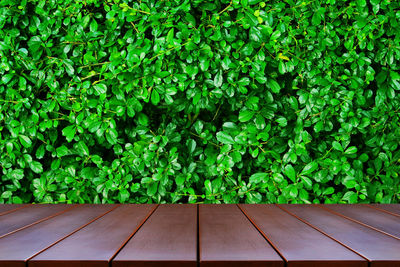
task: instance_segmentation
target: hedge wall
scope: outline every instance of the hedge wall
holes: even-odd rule
[[[209,0],[143,0],[139,1],[117,0],[96,1],[90,0],[1,0],[0,5],[0,203],[43,202],[92,202],[96,203],[125,202],[144,203],[148,202],[281,203],[400,202],[400,115],[400,29],[400,2],[387,0],[313,0],[309,1]]]

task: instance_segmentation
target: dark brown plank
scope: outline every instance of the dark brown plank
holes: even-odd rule
[[[381,233],[370,228],[332,213],[315,205],[280,205],[282,208],[304,220],[328,235],[360,254],[371,262],[371,267],[387,267],[389,266],[396,267],[400,266],[400,241],[394,238]]]
[[[26,207],[28,205],[22,204],[0,204],[0,216],[7,214],[22,208]]]
[[[302,222],[288,213],[273,205],[250,205],[246,204],[239,206],[263,234],[269,240],[285,259],[288,267],[317,267],[321,266],[328,267],[362,267],[368,267],[367,261],[355,253],[321,233]]]
[[[334,204],[321,206],[348,218],[377,230],[383,232],[400,239],[400,217],[395,216],[388,213],[382,212],[376,209],[372,208],[368,205],[362,204],[346,205]]]
[[[112,262],[112,267],[151,267],[149,266],[168,267],[176,266],[183,267],[195,267],[197,264],[197,205],[170,205],[160,205],[145,223],[117,255]]]
[[[30,205],[22,209],[17,210],[4,216],[0,216],[0,238],[19,230],[29,226],[56,215],[63,211],[73,207],[73,205],[46,205],[48,204],[42,205]]]
[[[33,258],[29,262],[29,267],[50,267],[54,266],[63,267],[101,267],[108,267],[111,259],[138,229],[156,207],[156,205],[129,205],[127,204],[119,207],[100,218],[79,231],[56,244]]]
[[[200,255],[200,267],[243,267],[247,266],[258,267],[270,266],[272,267],[285,266],[282,259],[246,217],[236,205],[231,205],[207,204],[205,205],[199,205],[199,233]]]
[[[105,213],[117,207],[116,205],[81,205],[59,215],[4,237],[0,239],[0,267],[4,267],[25,266],[27,260],[69,235],[83,227]]]
[[[400,216],[400,204],[369,204],[374,208],[379,209],[393,214],[394,215]]]

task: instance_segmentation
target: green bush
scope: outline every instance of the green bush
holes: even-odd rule
[[[88,0],[1,0],[0,5],[0,203],[43,202],[91,202],[98,203],[121,202],[210,202],[221,203],[244,202],[315,203],[400,202],[400,115],[400,63],[400,1],[380,0],[345,1],[341,0],[284,1],[234,0],[209,1],[143,0],[139,1],[117,0],[98,1]]]

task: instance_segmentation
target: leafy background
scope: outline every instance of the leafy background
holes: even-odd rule
[[[0,203],[42,202],[95,203],[124,202],[144,203],[148,202],[281,203],[314,203],[399,202],[400,81],[400,2],[385,0],[268,1],[250,0],[185,1],[147,0],[136,1],[120,0],[94,1],[49,0],[45,1],[1,0],[0,5]]]

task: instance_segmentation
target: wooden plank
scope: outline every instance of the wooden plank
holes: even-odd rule
[[[59,215],[4,237],[0,239],[0,267],[8,267],[25,266],[27,260],[51,246],[83,227],[97,218],[117,207],[117,205],[81,205]]]
[[[369,204],[374,208],[379,209],[383,211],[385,211],[397,216],[400,216],[400,204]]]
[[[382,212],[376,209],[372,208],[368,205],[362,204],[347,205],[333,204],[320,206],[337,213],[347,218],[355,221],[370,227],[379,231],[381,231],[397,238],[400,240],[400,217],[394,216],[388,213]]]
[[[10,213],[22,208],[26,207],[28,205],[22,204],[0,204],[0,216]]]
[[[197,264],[197,205],[167,205],[159,206],[146,222],[133,237],[123,248],[112,261],[112,267],[140,267],[157,266],[170,267],[174,266],[185,267],[195,267]]]
[[[362,267],[368,267],[368,262],[355,253],[321,233],[307,225],[281,209],[273,205],[252,205],[246,204],[239,206],[255,225],[284,258],[287,262],[287,267],[304,267],[309,266],[317,267],[321,266],[328,267]]]
[[[73,207],[73,205],[48,205],[30,205],[25,208],[17,210],[4,216],[0,216],[0,238],[19,230],[29,226],[56,215],[63,211]]]
[[[199,228],[200,260],[200,267],[242,267],[249,266],[256,267],[269,266],[273,267],[284,266],[284,263],[282,259],[246,217],[236,205],[231,205],[208,204],[204,205],[199,205]]]
[[[279,205],[284,209],[317,228],[328,235],[360,254],[371,262],[371,267],[396,267],[400,266],[400,241],[394,238],[381,233],[355,222],[334,214],[316,205]]]
[[[29,262],[29,267],[50,267],[54,266],[63,267],[98,267],[108,267],[110,261],[113,257],[145,221],[157,205],[129,205],[127,204],[119,207],[100,218],[79,231],[56,244],[33,258]]]

